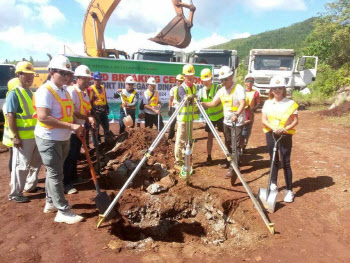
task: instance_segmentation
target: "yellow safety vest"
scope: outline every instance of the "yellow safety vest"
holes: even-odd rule
[[[152,98],[150,100],[148,104],[149,106],[154,107],[158,106],[159,100],[159,95],[158,91],[155,91],[153,95],[153,97],[152,94],[149,90],[146,90],[146,93],[150,98],[152,95]]]
[[[92,85],[91,87],[93,91],[96,95],[97,99],[94,101],[94,105],[99,106],[103,106],[107,105],[107,102],[105,89],[103,85],[101,85],[102,92],[100,94],[98,91],[95,85]],[[92,100],[92,93],[91,96],[90,100]]]
[[[253,109],[255,105],[255,103],[254,96],[257,91],[254,89],[251,90],[253,91],[246,91],[245,108],[246,109],[248,108]]]
[[[283,112],[274,110],[271,114],[268,115],[268,120],[271,125],[277,128],[285,128],[286,123],[290,117],[298,107],[299,106],[297,103],[293,102],[293,103],[287,110]],[[295,133],[295,129],[289,129],[291,130],[287,130],[286,134],[290,134],[294,135]],[[263,128],[264,133],[270,132],[271,130],[270,128],[266,127]]]
[[[199,97],[201,102],[211,102],[216,94],[219,87],[220,86],[213,83],[212,84],[211,88],[209,92],[209,96],[207,96],[206,88],[204,85],[203,87],[199,92]],[[224,114],[223,113],[223,108],[222,104],[219,104],[219,105],[215,107],[209,108],[205,110],[207,114],[211,121],[216,121],[222,118],[223,118]]]
[[[192,112],[193,114],[193,118],[194,120],[198,120],[199,116],[198,118],[199,112],[197,106],[193,105],[190,105],[187,109],[186,104],[185,104],[179,112],[179,113],[176,120],[185,122],[189,121],[192,121]],[[180,87],[182,86],[184,89],[187,95],[191,95],[195,96],[197,92],[197,87],[194,83],[193,86],[193,93],[192,91],[184,82]],[[189,117],[187,120],[187,112],[189,112]]]
[[[173,87],[174,91],[174,98],[172,103],[172,107],[174,107],[179,104],[178,97],[178,88],[180,87],[176,86],[175,86]]]
[[[85,101],[83,97],[83,92],[78,90],[78,89],[75,85],[74,88],[76,91],[79,97],[80,105],[80,113],[84,115],[88,115],[87,114],[90,110],[92,108],[90,102]]]
[[[224,111],[230,111],[235,112],[239,109],[238,108],[237,106],[233,106],[233,94],[235,91],[237,84],[236,84],[230,93],[230,94],[225,95],[221,95],[220,98]],[[224,86],[223,88],[225,88]]]
[[[137,92],[134,90],[130,96],[131,97],[127,97],[124,93],[121,94],[122,96],[123,101],[129,103],[127,104],[131,104],[132,103]],[[129,109],[135,109],[135,105],[134,107],[129,107]]]
[[[61,118],[56,118],[62,122],[73,123],[73,118],[74,106],[73,102],[70,97],[69,93],[67,91],[65,92],[66,98],[67,99],[61,99],[61,98],[54,89],[47,84],[46,84],[45,88],[49,89],[48,90],[54,97],[59,104],[61,108]],[[39,121],[38,120],[39,125],[40,125],[50,130],[54,128],[45,124]],[[36,109],[35,102],[35,95],[33,98],[33,105],[34,109]],[[34,115],[35,119],[37,117],[36,112]]]
[[[20,139],[35,139],[34,131],[37,121],[33,116],[35,110],[32,104],[32,100],[24,88],[18,87],[14,89],[18,98],[20,106],[22,110],[22,113],[16,113],[16,124]],[[4,131],[3,140],[3,144],[12,148],[13,144],[13,140],[14,136],[10,128],[6,117],[5,119]],[[33,94],[31,90],[29,90],[31,94]]]

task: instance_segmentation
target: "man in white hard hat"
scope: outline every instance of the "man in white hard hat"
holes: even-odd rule
[[[220,70],[219,74],[219,78],[222,83],[223,87],[217,92],[214,98],[211,102],[201,102],[204,108],[216,107],[220,103],[222,103],[224,111],[224,131],[225,143],[228,150],[232,155],[233,153],[234,161],[237,157],[236,163],[239,164],[239,157],[238,150],[240,139],[244,124],[245,120],[244,110],[245,104],[245,90],[241,85],[234,83],[233,76],[233,71],[227,66],[223,66]],[[228,162],[225,167],[229,169],[225,176],[226,179],[232,178],[231,182],[235,181],[237,176],[234,172],[232,168]],[[234,147],[234,140],[236,139],[236,142],[237,148]],[[236,138],[234,136],[234,132],[234,128],[236,132]]]
[[[89,68],[84,65],[79,65],[75,70],[74,76],[76,77],[76,84],[67,88],[67,90],[73,102],[74,106],[74,115],[77,124],[84,125],[87,121],[95,130],[96,126],[95,121],[90,112],[91,106],[89,97],[87,93],[87,89],[89,86],[91,78],[91,72]],[[83,179],[77,176],[77,164],[81,149],[82,143],[78,136],[73,132],[72,133],[70,139],[70,146],[68,155],[65,160],[64,165],[64,189],[67,194],[73,194],[78,192],[76,188],[75,189],[73,185],[84,183],[88,181]]]
[[[9,200],[20,203],[29,201],[28,197],[23,195],[23,191],[25,190],[29,192],[35,189],[38,181],[38,173],[42,162],[35,141],[34,131],[37,120],[33,116],[35,111],[32,105],[33,92],[29,89],[33,83],[35,71],[33,66],[30,62],[22,61],[16,65],[16,73],[18,76],[19,82],[18,86],[12,89],[8,94],[6,98],[6,108],[8,124],[5,126],[4,137],[5,145],[13,146],[11,180],[11,191],[9,195]]]
[[[73,73],[69,59],[62,55],[58,55],[51,60],[48,67],[51,79],[44,84],[36,91],[33,102],[37,112],[37,122],[34,133],[36,142],[43,162],[46,168],[46,204],[44,209],[44,213],[52,213],[58,211],[54,221],[72,224],[82,221],[83,217],[77,215],[73,212],[64,196],[63,181],[63,167],[64,161],[68,154],[69,150],[71,133],[72,131],[80,135],[85,130],[81,124],[73,123],[74,117],[74,105],[69,94],[63,87],[67,82],[69,77]]]
[[[152,128],[154,124],[160,132],[164,126],[163,120],[162,118],[160,109],[161,107],[160,99],[158,91],[156,91],[156,81],[154,77],[150,77],[147,81],[148,87],[146,91],[144,93],[143,100],[145,115],[145,127],[147,127]]]
[[[178,74],[176,77],[176,85],[171,88],[169,92],[169,98],[168,113],[169,117],[171,116],[176,109],[179,103],[178,98],[178,89],[183,82],[184,81],[184,77],[182,74]],[[175,129],[176,121],[174,120],[170,127],[168,137],[170,140],[174,138],[175,134]]]
[[[139,99],[139,95],[135,89],[135,81],[133,77],[132,76],[128,76],[125,83],[127,88],[123,89],[118,89],[114,96],[115,98],[119,98],[121,95],[122,103],[120,107],[120,116],[119,120],[120,128],[119,132],[120,134],[124,132],[126,127],[123,121],[123,120],[125,116],[130,115],[133,121],[134,124],[136,119],[135,113],[136,115],[136,106],[138,103]]]

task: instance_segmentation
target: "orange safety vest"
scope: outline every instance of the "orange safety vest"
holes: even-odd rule
[[[90,102],[85,101],[83,97],[83,92],[78,90],[78,89],[75,85],[74,88],[76,91],[79,97],[80,103],[80,113],[84,115],[88,115],[87,114],[92,107],[90,103]]]
[[[148,104],[148,105],[152,107],[157,106],[158,106],[159,99],[159,95],[158,91],[155,91],[153,95],[153,96]],[[152,95],[152,93],[148,90],[146,90],[147,96],[148,94],[150,98]]]
[[[219,96],[224,109],[224,113],[226,111],[231,111],[235,112],[239,109],[238,108],[237,106],[233,106],[233,94],[235,91],[236,87],[237,83],[232,90],[230,94],[226,95]],[[223,88],[225,88],[224,86]]]
[[[268,116],[268,120],[270,124],[277,128],[285,128],[286,123],[290,117],[298,107],[299,106],[297,103],[293,102],[293,103],[287,110],[283,112],[275,110],[270,114]],[[295,135],[295,129],[290,129],[286,132],[283,133]],[[270,132],[271,130],[270,128],[266,127],[263,128],[264,133]]]
[[[253,109],[255,105],[255,103],[254,96],[257,91],[254,89],[251,90],[253,91],[246,91],[245,108],[246,109],[248,108]]]
[[[123,101],[129,103],[127,104],[131,104],[132,103],[137,92],[134,90],[130,96],[131,97],[127,97],[124,93],[121,94]],[[134,105],[133,107],[129,107],[129,109],[134,109],[136,108]]]
[[[96,95],[97,99],[94,101],[94,105],[99,106],[103,106],[107,105],[107,101],[105,89],[103,85],[101,85],[102,92],[100,94],[99,92],[95,86],[96,85],[92,85],[91,87],[93,91]],[[91,96],[90,100],[92,100],[92,93]]]
[[[59,104],[61,108],[61,118],[57,119],[63,122],[72,123],[73,123],[73,119],[74,105],[68,92],[66,91],[65,90],[66,99],[62,99],[53,88],[48,85],[45,86],[48,90],[54,97]],[[40,125],[50,130],[54,128],[43,123],[38,120],[39,125]],[[36,111],[35,101],[35,96],[33,96],[33,106]],[[33,118],[37,118],[37,116],[36,112],[33,114]]]

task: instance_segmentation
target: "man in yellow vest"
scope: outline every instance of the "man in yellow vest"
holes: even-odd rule
[[[91,72],[89,68],[84,65],[79,65],[75,70],[74,76],[76,77],[76,84],[67,88],[67,90],[73,102],[74,106],[74,115],[77,124],[83,125],[88,122],[92,128],[96,128],[95,119],[90,115],[91,106],[89,97],[86,91],[89,86],[91,78]],[[65,160],[64,165],[64,189],[67,194],[73,194],[79,192],[72,186],[79,184],[89,181],[77,176],[77,164],[81,149],[82,143],[76,134],[73,131],[70,138],[70,146],[68,155]]]
[[[109,113],[109,107],[107,101],[106,91],[104,85],[102,85],[102,74],[99,72],[95,72],[93,76],[94,80],[94,85],[90,86],[88,90],[90,98],[90,102],[96,116],[99,122],[101,122],[102,127],[104,130],[104,135],[106,135],[106,132],[109,131],[109,121],[108,117]],[[99,129],[100,125],[98,122],[97,126],[98,135],[98,139],[100,142],[100,138]],[[92,140],[94,144],[94,145],[99,142],[95,142],[95,136],[92,136]]]
[[[144,93],[143,100],[145,115],[145,127],[147,127],[152,128],[154,124],[160,132],[164,126],[163,120],[162,118],[160,109],[161,107],[160,99],[158,91],[156,91],[156,81],[154,77],[150,77],[147,81],[148,87],[146,91]]]
[[[128,76],[126,79],[126,89],[118,89],[116,93],[114,94],[114,98],[119,98],[121,95],[122,103],[120,107],[120,113],[119,122],[120,128],[119,132],[120,134],[124,132],[126,127],[123,121],[124,118],[128,115],[130,115],[132,119],[134,124],[135,124],[136,116],[135,117],[136,111],[136,107],[138,103],[139,99],[139,95],[135,89],[135,81],[132,76]]]
[[[74,105],[69,94],[63,87],[67,82],[70,76],[73,72],[69,59],[62,55],[58,55],[51,60],[48,67],[51,78],[36,91],[33,102],[37,112],[37,122],[34,133],[36,142],[43,162],[46,168],[46,204],[44,209],[44,213],[52,213],[57,212],[54,221],[70,224],[74,224],[83,220],[83,217],[75,214],[69,205],[64,195],[63,182],[63,165],[69,151],[71,132],[81,135],[84,131],[84,127],[80,124],[74,122]]]
[[[252,74],[248,73],[245,77],[245,88],[246,96],[245,109],[245,113],[246,119],[245,124],[243,127],[242,135],[240,143],[240,154],[242,155],[248,143],[249,138],[251,134],[252,127],[254,122],[254,113],[257,108],[260,104],[260,98],[259,93],[257,90],[253,89],[254,82],[254,78]]]
[[[177,117],[177,129],[175,147],[175,159],[174,168],[180,170],[184,162],[184,156],[183,152],[185,149],[185,145],[189,135],[191,135],[193,131],[193,120],[198,120],[198,108],[195,106],[193,100],[188,107],[184,106],[180,111]],[[195,72],[194,68],[192,64],[186,64],[183,68],[184,82],[180,86],[178,90],[178,101],[180,102],[186,97],[195,97],[197,92],[197,88],[194,82],[195,78]],[[189,129],[186,134],[186,126],[187,122],[189,125]]]
[[[178,98],[178,89],[183,82],[184,81],[184,77],[182,74],[178,74],[176,77],[176,85],[171,88],[169,92],[169,98],[168,113],[169,117],[171,116],[176,109],[179,103]],[[172,140],[174,138],[175,134],[175,129],[176,121],[173,121],[173,122],[170,127],[169,132],[168,139]]]
[[[34,129],[37,121],[32,116],[35,111],[32,105],[32,100],[33,94],[30,88],[33,83],[35,70],[31,62],[23,61],[16,64],[16,73],[18,76],[20,83],[18,87],[16,87],[10,91],[6,99],[6,107],[8,126],[5,130],[4,137],[5,145],[10,145],[11,143],[13,147],[11,181],[11,191],[9,195],[9,200],[20,203],[29,201],[28,197],[23,195],[27,179],[31,182],[32,186],[29,188],[35,188],[37,183],[39,170],[42,162],[34,138]]]
[[[211,102],[202,102],[202,106],[205,108],[215,107],[221,103],[222,103],[224,112],[224,131],[225,143],[228,150],[233,156],[238,166],[239,162],[239,158],[238,149],[241,135],[245,121],[244,106],[245,108],[245,90],[241,85],[234,83],[233,77],[233,71],[227,66],[223,66],[220,70],[219,74],[219,78],[222,83],[223,87],[217,92],[214,98]],[[228,179],[233,177],[233,176],[237,177],[229,163],[228,163],[223,167],[230,168],[224,177]],[[236,132],[236,142],[237,148],[234,147],[234,135]],[[235,177],[234,180],[230,180],[233,182],[237,179]]]
[[[201,79],[204,85],[199,91],[199,98],[201,102],[211,102],[214,98],[214,97],[221,86],[213,83],[212,78],[213,80],[212,71],[208,68],[206,68],[201,71]],[[224,117],[222,104],[220,104],[215,107],[209,108],[206,111],[207,114],[214,127],[217,127],[220,132],[223,132],[223,119]],[[207,123],[204,130],[208,133],[207,146],[207,162],[209,165],[212,161],[211,152],[212,152],[213,142],[214,136],[209,127]]]

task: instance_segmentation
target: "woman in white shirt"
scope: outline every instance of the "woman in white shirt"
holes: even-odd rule
[[[273,77],[271,80],[271,87],[269,94],[270,99],[265,102],[262,111],[262,122],[264,126],[264,131],[266,134],[267,147],[270,155],[270,159],[272,159],[273,150],[275,142],[273,136],[276,138],[283,136],[279,143],[279,150],[283,164],[284,175],[286,183],[286,194],[284,200],[286,202],[293,202],[294,196],[292,189],[292,171],[290,163],[290,159],[292,147],[292,137],[295,133],[294,127],[298,124],[298,104],[291,100],[286,98],[286,88],[285,79],[282,77]],[[272,170],[272,182],[270,188],[272,190],[277,190],[277,179],[279,164],[279,155],[277,151]]]

